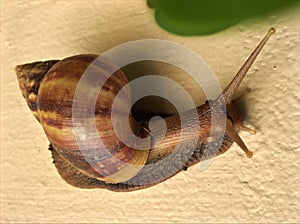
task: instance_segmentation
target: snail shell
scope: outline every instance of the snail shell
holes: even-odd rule
[[[33,93],[28,94],[26,87],[24,92],[31,109],[40,122],[44,130],[46,135],[54,148],[68,161],[86,174],[107,182],[122,182],[128,180],[138,172],[146,162],[150,150],[140,150],[132,149],[123,144],[115,135],[110,117],[112,103],[115,96],[128,81],[123,72],[119,70],[112,75],[106,82],[102,88],[96,102],[95,108],[95,117],[88,117],[87,113],[82,119],[86,122],[93,122],[95,118],[98,136],[94,136],[86,138],[84,148],[78,146],[73,130],[72,110],[73,100],[77,84],[86,68],[99,56],[95,55],[78,55],[59,61],[44,62],[32,64],[32,70],[24,71],[23,66],[17,66],[17,72],[21,81],[25,87],[28,83],[39,83],[38,95],[31,96]],[[96,63],[92,64],[93,73],[104,76],[114,65],[101,59],[101,63]],[[129,117],[131,126],[137,135],[141,135],[138,125],[131,116]],[[123,101],[125,105],[130,105],[130,93],[126,92],[122,97]],[[86,82],[86,89],[96,89],[95,83],[91,81]],[[106,147],[105,149],[99,149],[98,142],[99,136]],[[83,96],[82,102],[89,102],[89,94],[88,92]],[[42,67],[46,69],[41,73],[35,72],[37,67]],[[119,116],[126,116],[120,107],[118,113]],[[44,71],[52,65],[45,76]],[[94,157],[96,149],[99,158]],[[82,130],[83,135],[90,130]],[[24,65],[25,69],[31,66]],[[82,108],[87,107],[83,103]],[[84,156],[81,154],[84,150]],[[26,77],[34,77],[30,79]]]
[[[180,121],[179,116],[175,115],[165,118],[168,129],[162,141],[156,146],[150,139],[145,149],[141,150],[129,147],[120,141],[114,132],[111,117],[111,110],[113,101],[118,92],[129,82],[122,71],[118,69],[111,63],[103,59],[95,62],[97,55],[79,55],[60,60],[56,60],[26,64],[17,66],[16,71],[21,91],[30,109],[43,128],[46,135],[50,142],[50,147],[56,168],[64,180],[76,187],[87,188],[104,188],[116,191],[129,191],[148,187],[165,180],[177,173],[200,161],[211,158],[224,152],[235,142],[244,150],[249,158],[252,154],[238,135],[237,130],[241,129],[254,132],[243,125],[243,117],[236,105],[232,101],[232,97],[255,59],[275,29],[271,28],[268,33],[247,60],[235,77],[219,97],[210,104],[206,103],[197,108],[200,129],[199,133],[191,133],[180,141],[187,142],[191,139],[197,139],[197,148],[191,148],[186,143],[174,153],[174,149],[180,134]],[[96,125],[97,135],[87,137],[83,147],[78,145],[73,130],[74,126],[72,114],[73,101],[77,85],[84,72],[90,64],[93,72],[99,76],[109,76],[97,97],[94,116],[85,115],[76,119],[89,123],[95,121]],[[217,108],[218,114],[214,114],[214,118],[225,118],[226,122],[225,135],[218,135],[218,131],[214,137],[210,139],[211,127],[211,106]],[[128,119],[132,130],[135,135],[142,138],[149,136],[146,122],[137,122],[130,113]],[[125,107],[120,107],[117,112],[119,117],[127,116],[123,109],[130,104],[130,91],[125,91],[121,97]],[[86,90],[98,89],[97,85],[91,80],[86,80]],[[82,97],[82,102],[89,102],[89,90]],[[97,143],[99,136],[106,147],[101,148]],[[91,131],[82,129],[82,137]],[[171,164],[175,161],[179,161],[180,167]],[[171,159],[167,162],[163,160],[167,155]],[[221,100],[225,100],[226,108],[221,104]],[[189,110],[183,115],[189,118]],[[221,142],[220,147],[216,148],[217,142]],[[111,75],[109,71],[114,70],[117,71]],[[159,128],[158,124],[154,124],[154,128]],[[81,110],[85,112],[83,103]],[[204,148],[210,153],[204,153]]]

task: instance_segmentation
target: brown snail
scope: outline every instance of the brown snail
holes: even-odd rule
[[[51,144],[49,148],[52,152],[55,165],[59,173],[65,181],[74,186],[82,188],[104,188],[115,191],[130,191],[149,187],[165,180],[194,164],[224,153],[235,141],[249,158],[253,156],[237,133],[240,129],[252,132],[256,132],[242,125],[244,117],[232,101],[233,96],[257,56],[271,35],[276,31],[272,27],[247,60],[234,78],[217,99],[197,107],[197,111],[199,120],[190,122],[199,122],[199,133],[191,133],[184,138],[179,138],[180,120],[178,115],[173,115],[166,118],[167,131],[162,141],[157,144],[150,141],[147,150],[131,148],[125,144],[115,135],[110,117],[112,102],[119,91],[128,81],[122,70],[118,70],[110,76],[102,87],[95,104],[95,116],[85,115],[77,119],[96,123],[97,135],[86,136],[87,130],[82,130],[82,135],[85,140],[84,146],[79,149],[73,130],[72,109],[74,96],[78,82],[87,68],[99,56],[95,55],[79,55],[60,60],[56,60],[26,64],[17,66],[16,71],[21,91],[32,113],[41,124]],[[143,138],[151,135],[146,122],[137,122],[130,114],[128,119],[133,133],[137,136]],[[92,70],[99,75],[110,75],[110,71],[116,67],[110,62],[103,60],[92,64]],[[224,119],[226,123],[225,134],[211,129],[212,119]],[[190,149],[189,144],[185,144],[174,152],[174,146],[179,140],[189,142],[191,138],[196,139],[196,147]],[[122,97],[125,105],[130,103],[130,93],[126,92]],[[97,84],[86,80],[87,89],[97,88]],[[89,96],[88,91],[83,97],[82,102],[89,102]],[[100,148],[96,141],[100,138],[106,148]],[[121,107],[118,112],[119,116],[125,116]],[[189,110],[182,115],[189,118]],[[225,105],[220,103],[224,99]],[[212,138],[211,132],[215,132]],[[169,160],[164,161],[167,156]],[[84,114],[84,105],[82,105]]]

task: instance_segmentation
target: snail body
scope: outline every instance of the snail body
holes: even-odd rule
[[[198,120],[189,120],[189,110],[182,115],[191,123],[199,122],[200,129],[198,133],[188,132],[184,137],[180,139],[180,115],[173,115],[165,118],[167,130],[161,141],[156,144],[155,139],[151,138],[147,122],[137,122],[131,114],[127,115],[122,107],[117,110],[118,117],[128,119],[132,131],[137,137],[149,139],[142,150],[130,147],[122,142],[114,132],[110,114],[113,101],[117,94],[128,81],[124,73],[114,65],[104,59],[97,61],[98,55],[77,55],[65,59],[31,63],[17,66],[16,71],[21,91],[32,113],[42,126],[49,141],[55,166],[63,179],[71,185],[82,188],[103,188],[115,191],[130,191],[150,187],[169,178],[175,174],[199,162],[224,153],[235,141],[244,150],[247,156],[251,158],[252,154],[236,132],[241,129],[254,132],[243,125],[244,117],[232,100],[234,94],[257,56],[275,29],[271,28],[267,34],[247,60],[234,78],[217,99],[197,107]],[[74,121],[72,111],[74,97],[77,85],[84,72],[88,67],[99,76],[109,76],[102,87],[97,97],[93,117],[85,112],[85,103],[81,107],[83,116],[78,116],[76,120],[88,123],[95,122],[97,135],[89,135],[89,130],[79,130],[80,135],[84,140],[84,145],[79,146],[74,131]],[[212,118],[216,120],[224,120],[226,124],[225,134],[216,130],[212,130]],[[126,91],[121,95],[123,106],[130,105],[130,91]],[[98,85],[91,80],[86,80],[86,89],[97,89]],[[81,97],[83,102],[89,103],[89,91]],[[161,124],[153,122],[153,129],[159,129]],[[102,141],[105,147],[98,147],[98,137]],[[196,139],[196,147],[191,147],[189,142]],[[175,150],[174,145],[182,144]],[[111,75],[109,74],[112,70],[116,71]]]

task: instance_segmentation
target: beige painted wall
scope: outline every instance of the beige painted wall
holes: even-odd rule
[[[300,78],[299,74],[300,30],[300,6],[268,16],[263,20],[254,19],[243,22],[224,31],[210,36],[198,37],[181,37],[170,34],[158,27],[153,18],[153,12],[141,0],[111,0],[61,1],[57,0],[29,1],[3,0],[1,4],[1,173],[0,222],[168,222],[300,222],[300,183],[299,140]],[[14,71],[14,66],[21,63],[64,57],[81,53],[100,53],[117,45],[132,40],[147,38],[159,38],[173,41],[187,46],[203,57],[213,70],[223,86],[231,79],[239,67],[270,26],[277,27],[277,32],[257,60],[243,84],[242,89],[249,87],[252,91],[244,97],[248,108],[248,117],[247,122],[259,131],[256,135],[241,133],[242,138],[255,153],[253,159],[247,159],[240,149],[235,145],[225,154],[215,159],[207,169],[200,171],[198,165],[173,177],[165,182],[145,190],[127,193],[116,193],[105,190],[84,190],[75,188],[65,183],[58,174],[52,162],[50,153],[47,149],[48,143],[42,129],[31,114],[20,93]]]

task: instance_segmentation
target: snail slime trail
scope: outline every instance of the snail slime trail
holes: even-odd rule
[[[99,56],[90,54],[72,56],[61,60],[54,60],[20,65],[15,68],[21,92],[34,116],[41,125],[50,143],[49,148],[52,152],[54,163],[60,175],[67,183],[80,188],[103,188],[114,191],[131,191],[150,187],[169,178],[175,174],[199,162],[221,154],[228,150],[234,142],[246,153],[247,157],[252,157],[252,153],[238,135],[237,130],[253,131],[243,125],[243,116],[232,100],[235,93],[249,69],[271,35],[275,33],[275,29],[271,28],[246,61],[236,75],[218,98],[208,102],[196,108],[198,121],[189,120],[189,111],[163,118],[167,128],[166,132],[160,143],[142,150],[130,147],[119,140],[114,131],[110,115],[114,97],[129,82],[123,72],[110,62],[104,59],[95,61]],[[86,114],[84,108],[89,107],[89,94],[83,94],[81,98],[82,102],[82,116],[76,117],[78,123],[73,123],[72,110],[73,100],[76,93],[77,84],[85,71],[93,61],[91,70],[100,76],[110,76],[103,85],[96,99],[94,115]],[[180,138],[179,142],[174,141],[180,133],[180,116],[195,125],[199,125],[199,132],[193,135],[197,143],[196,147],[190,148],[185,143],[185,147],[179,147],[174,152],[174,147],[191,140],[187,138]],[[118,107],[117,112],[120,118],[129,119],[130,126],[134,135],[143,138],[152,134],[144,124],[148,122],[137,122],[130,112],[129,117]],[[82,129],[77,130],[81,137],[81,144],[79,149],[78,143],[73,131],[74,126],[82,123],[95,122],[98,135],[89,134],[90,130]],[[216,121],[221,120],[226,121],[225,133],[214,130],[214,137],[210,137],[212,121],[212,116]],[[86,79],[85,86],[90,90],[99,91],[99,85]],[[123,105],[130,105],[130,91],[125,91],[121,97]],[[99,147],[99,137],[105,147]],[[185,152],[189,149],[193,153],[189,155]],[[178,167],[174,166],[175,162],[182,165]],[[111,76],[110,71],[115,71]],[[220,147],[215,148],[219,143]]]

